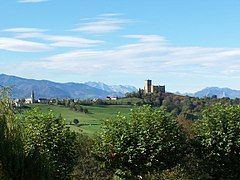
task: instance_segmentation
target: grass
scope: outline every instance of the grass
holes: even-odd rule
[[[69,125],[71,129],[78,132],[82,132],[90,135],[90,136],[94,134],[100,127],[103,120],[116,116],[118,112],[120,112],[125,115],[126,115],[130,112],[131,106],[123,105],[116,105],[96,106],[83,106],[83,107],[88,109],[89,113],[87,114],[79,112],[74,111],[68,108],[66,108],[62,106],[58,106],[42,104],[31,104],[33,105],[28,105],[32,108],[39,108],[39,110],[46,113],[50,111],[50,110],[54,112],[53,113],[57,115],[57,116],[60,115],[65,119],[67,124],[73,123],[74,118],[79,120],[79,127],[78,127],[74,125]]]

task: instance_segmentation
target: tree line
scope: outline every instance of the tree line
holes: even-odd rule
[[[166,111],[171,113],[175,116],[181,116],[189,120],[198,120],[201,115],[202,111],[210,106],[218,103],[224,105],[239,105],[240,103],[240,98],[231,99],[227,97],[222,98],[218,98],[214,95],[210,97],[205,97],[201,98],[186,96],[178,95],[171,93],[154,93],[144,94],[143,90],[141,89],[140,88],[138,92],[127,93],[126,96],[128,98],[138,98],[142,100],[142,101],[135,105],[141,106],[144,105],[150,105],[154,107],[160,107]]]
[[[53,105],[59,106],[63,106],[67,108],[69,108],[74,111],[86,113],[89,113],[88,109],[82,106],[83,104],[80,100],[76,101],[73,100],[75,99],[61,99],[63,100],[57,99],[53,99],[49,101],[48,104]]]

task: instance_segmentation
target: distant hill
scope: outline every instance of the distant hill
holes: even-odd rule
[[[115,95],[122,96],[127,92],[132,92],[138,90],[132,86],[125,86],[119,85],[113,86],[109,86],[103,83],[98,82],[98,83],[93,82],[83,83],[58,83],[50,81],[45,80],[41,80],[27,79],[14,76],[4,75],[6,74],[0,74],[0,86],[8,86],[12,87],[12,94],[13,98],[24,98],[29,97],[32,90],[36,91],[35,92],[36,98],[78,98],[82,99],[91,98],[104,98],[107,96],[111,96]]]
[[[208,88],[205,88],[195,93],[191,94],[187,94],[187,95],[197,97],[201,97],[199,98],[207,96],[208,97],[212,97],[213,95],[217,95],[218,98],[228,97],[232,99],[236,98],[240,98],[240,90],[235,90],[228,88],[211,87],[206,87]]]

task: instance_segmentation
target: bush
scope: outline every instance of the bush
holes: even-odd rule
[[[77,146],[76,148],[78,156],[78,162],[75,168],[73,175],[73,179],[77,179],[82,180],[82,179],[91,180],[108,180],[112,179],[112,173],[107,170],[102,168],[99,162],[95,159],[93,153],[92,155],[93,144],[93,140],[89,137],[86,135],[82,134],[78,134],[77,139]]]
[[[197,142],[196,153],[197,157],[199,157],[201,163],[201,167],[203,167],[204,171],[208,173],[212,177],[216,179],[240,179],[240,106],[234,106],[230,105],[226,106],[220,105],[214,105],[213,107],[209,108],[203,112],[203,116],[201,121],[199,121],[196,127],[196,135],[197,133],[196,142]]]
[[[22,123],[23,121],[24,129],[23,133],[24,135],[24,148],[26,153],[28,157],[34,157],[37,161],[36,165],[40,172],[42,170],[44,174],[49,174],[49,177],[60,179],[69,179],[75,165],[77,161],[76,144],[76,133],[72,132],[65,126],[65,122],[61,116],[57,117],[52,113],[45,114],[40,112],[36,109],[27,112],[21,119]],[[38,167],[41,163],[43,166]]]
[[[74,119],[73,121],[75,125],[78,125],[79,124],[79,120],[78,119]]]
[[[103,162],[106,168],[108,168],[112,170],[122,177],[142,177],[146,174],[156,171],[162,171],[173,167],[180,163],[185,154],[186,136],[177,123],[171,116],[161,109],[154,109],[148,106],[145,106],[131,111],[131,115],[126,117],[119,114],[116,119],[110,119],[105,122],[95,142],[95,154],[99,160]]]
[[[11,101],[9,98],[3,97],[0,100],[0,178],[3,179],[21,179],[24,175],[24,166],[25,156],[23,147],[21,129],[19,125],[16,121],[14,113],[12,108]]]

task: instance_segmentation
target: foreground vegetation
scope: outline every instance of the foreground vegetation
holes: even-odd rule
[[[15,116],[14,112],[11,106],[11,101],[7,98],[5,98],[0,101],[0,135],[1,139],[0,146],[0,155],[1,175],[7,179],[69,179],[70,172],[72,172],[77,161],[76,146],[76,134],[65,127],[65,123],[62,117],[56,117],[53,113],[44,114],[36,110],[30,111],[21,116]]]
[[[114,120],[110,120],[106,121],[99,135],[94,147],[96,155],[100,161],[102,161],[107,168],[111,169],[121,177],[129,179],[222,179],[240,179],[240,106],[228,105],[229,106],[216,104],[203,111],[201,119],[195,123],[189,124],[173,117],[173,116],[160,109],[153,109],[149,107],[142,107],[133,111],[129,117],[125,117],[120,115]]]
[[[134,109],[128,114],[129,106],[116,106],[114,115],[110,113],[113,107],[99,106],[88,106],[89,113],[81,113],[59,106],[38,105],[39,109],[35,109],[36,105],[19,115],[12,106],[12,101],[7,96],[3,95],[0,100],[0,179],[89,179],[211,179],[240,179],[240,105],[217,102],[206,107],[198,113],[198,121],[190,121],[183,116],[168,112],[165,106],[158,107],[142,106]],[[94,123],[103,124],[95,136],[86,136],[80,131],[70,131],[69,124],[76,115],[79,120],[79,124]],[[119,107],[124,113],[115,113]],[[70,116],[69,111],[77,114]],[[93,118],[101,117],[102,121]]]

